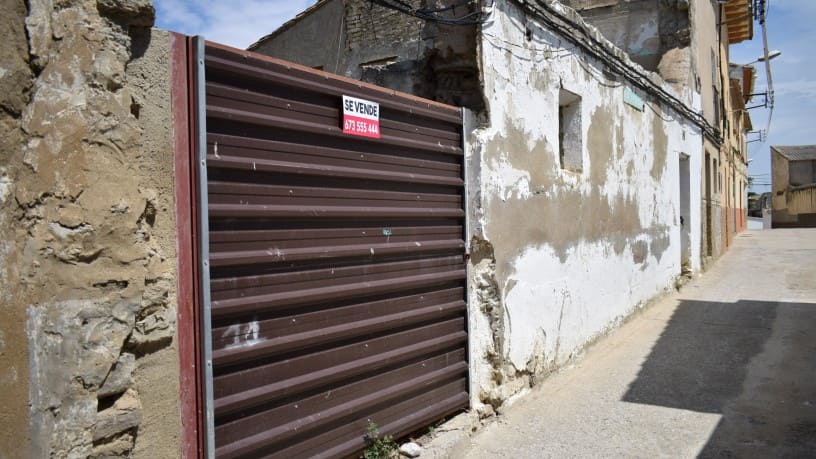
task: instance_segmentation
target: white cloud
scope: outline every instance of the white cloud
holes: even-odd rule
[[[804,96],[812,98],[816,98],[816,81],[797,80],[799,81],[774,82],[774,86],[775,94],[780,95],[786,95],[788,94]]]
[[[774,63],[781,65],[796,65],[804,63],[806,61],[798,54],[794,54],[788,53],[780,56]]]
[[[190,35],[202,35],[209,40],[240,48],[245,48],[263,36],[275,30],[282,24],[292,18],[312,4],[315,0],[297,0],[293,1],[271,0],[218,1],[214,0],[154,0],[157,11],[157,27],[164,29],[171,30]]]

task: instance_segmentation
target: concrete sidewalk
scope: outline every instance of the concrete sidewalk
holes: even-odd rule
[[[681,292],[661,300],[593,347],[576,364],[551,377],[505,411],[502,416],[456,448],[451,456],[464,458],[629,457],[816,457],[816,229],[749,231],[736,238],[732,249],[710,270],[684,287]]]

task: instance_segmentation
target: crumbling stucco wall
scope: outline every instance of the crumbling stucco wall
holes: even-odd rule
[[[170,91],[169,34],[149,29],[155,17],[149,0],[35,0],[27,2],[4,2],[2,20],[12,39],[0,45],[3,54],[2,93],[18,97],[3,106],[2,179],[0,213],[3,322],[0,326],[4,371],[0,403],[4,405],[0,438],[0,457],[174,457],[179,455],[178,357],[175,345],[175,235]],[[6,79],[5,62],[13,63],[13,80]]]
[[[471,355],[474,405],[497,405],[568,360],[585,345],[615,325],[649,299],[670,288],[681,273],[680,154],[689,157],[690,203],[700,202],[701,130],[623,78],[610,76],[604,65],[527,15],[514,2],[498,0],[491,21],[484,26],[481,60],[489,124],[475,129],[468,140],[471,246]],[[563,168],[559,159],[559,92],[563,89],[580,97],[582,164],[580,173]],[[700,247],[700,207],[690,206],[690,246]],[[624,90],[632,91],[646,102],[642,111],[624,103]],[[700,267],[699,252],[692,249],[691,262],[694,270]],[[598,40],[604,40],[596,30],[587,28]]]
[[[0,407],[0,457],[30,457],[27,440],[28,436],[28,373],[25,325],[25,306],[21,303],[25,297],[17,286],[22,279],[17,268],[22,254],[15,250],[22,236],[16,232],[18,208],[13,192],[17,169],[23,164],[21,147],[25,136],[21,127],[21,115],[28,102],[32,75],[28,51],[28,42],[25,29],[26,3],[22,0],[1,2],[0,5],[0,69]]]

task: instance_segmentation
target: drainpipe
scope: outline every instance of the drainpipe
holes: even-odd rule
[[[728,147],[730,143],[728,140],[727,118],[728,114],[725,103],[726,85],[725,79],[723,75],[722,60],[722,54],[723,44],[722,31],[724,23],[724,3],[718,2],[718,14],[716,19],[718,44],[717,42],[718,53],[717,68],[721,84],[719,105],[720,103],[720,115],[719,126],[723,143],[720,147],[720,155],[719,167],[725,170],[723,158],[729,157]],[[728,188],[726,183],[724,204],[725,224],[725,231],[726,237],[724,242],[727,247],[729,230],[728,226],[729,198]],[[726,168],[723,178],[727,180],[729,174]],[[726,149],[725,155],[721,154],[724,146]],[[714,172],[719,175],[719,170]],[[727,89],[730,90],[730,84]]]

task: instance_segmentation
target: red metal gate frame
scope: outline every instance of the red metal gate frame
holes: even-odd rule
[[[206,132],[203,95],[204,39],[171,32],[172,100],[174,139],[174,168],[177,228],[178,288],[178,320],[177,325],[180,372],[181,457],[190,458],[211,457],[214,452],[212,414],[212,382],[211,353],[209,349],[209,296],[208,239],[207,228],[200,227],[200,222],[206,222],[206,188],[202,192],[201,183],[206,184],[206,156],[200,149]],[[469,234],[467,213],[468,197],[466,170],[463,166],[462,175],[466,185],[463,194],[466,215],[463,227],[465,242]],[[465,315],[465,325],[469,337],[466,347],[466,360],[470,362],[472,332],[469,314]],[[467,384],[472,402],[473,387],[472,368],[468,365]],[[341,81],[352,82],[363,87],[382,88],[338,76]],[[404,94],[406,98],[434,104],[434,102]],[[465,257],[469,256],[469,246],[466,241]],[[461,111],[464,132],[465,112]],[[463,131],[462,141],[464,149],[466,135]],[[245,51],[229,49],[241,53],[249,53]]]
[[[198,259],[198,214],[196,194],[197,174],[194,166],[197,141],[195,134],[196,111],[194,76],[195,65],[192,39],[182,34],[171,33],[171,101],[173,117],[174,149],[175,208],[177,231],[177,334],[179,354],[181,438],[180,456],[187,459],[203,457],[204,443],[202,384],[200,336],[200,301]]]

